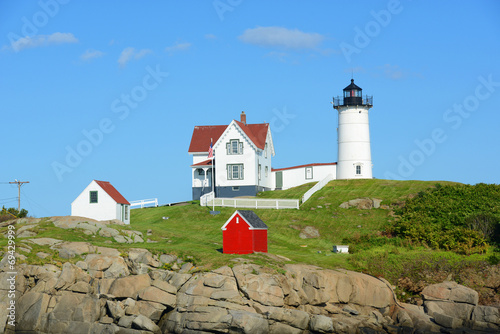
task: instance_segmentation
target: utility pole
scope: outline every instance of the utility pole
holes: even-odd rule
[[[20,181],[16,180],[13,182],[8,182],[11,184],[17,184],[18,186],[18,212],[19,214],[21,209],[20,202],[20,190],[22,185],[26,183],[29,183],[29,181]]]

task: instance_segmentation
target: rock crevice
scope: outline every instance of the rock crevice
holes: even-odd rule
[[[41,266],[23,264],[18,266],[17,286],[16,327],[7,325],[6,306],[0,309],[0,332],[53,333],[260,333],[391,333],[406,332],[410,327],[413,332],[428,333],[459,331],[470,333],[500,332],[500,316],[498,308],[478,305],[478,293],[451,281],[426,287],[422,292],[423,305],[398,304],[389,285],[384,281],[365,274],[344,270],[330,270],[308,265],[289,264],[282,267],[284,274],[279,274],[253,264],[239,264],[232,267],[225,266],[209,272],[184,273],[161,269],[164,260],[173,261],[169,256],[156,257],[145,249],[132,249],[125,255],[114,249],[90,249],[88,245],[73,243],[57,244],[58,249],[72,250],[86,258],[76,264],[64,263],[61,268],[48,264]],[[8,273],[4,270],[0,275],[0,282],[6,281]],[[1,284],[0,289],[8,290],[8,286]],[[1,302],[6,303],[7,299],[2,296]]]

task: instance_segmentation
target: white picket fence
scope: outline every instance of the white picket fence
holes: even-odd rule
[[[332,174],[328,174],[324,179],[320,181],[305,193],[302,198],[302,203],[303,203],[309,199],[314,193],[322,188],[329,182],[333,180],[334,178]]]
[[[201,196],[200,199],[200,205],[203,206],[207,206],[208,201],[212,201],[214,197],[214,191],[207,193]],[[212,205],[212,204],[213,203],[209,204]]]
[[[200,200],[200,205],[205,206],[211,206],[213,205],[221,207],[248,208],[261,209],[299,209],[299,199],[268,199],[246,198],[213,198],[213,195],[211,198],[205,201]]]
[[[156,207],[158,207],[158,202],[157,198],[153,198],[155,199],[148,199],[133,201],[130,202],[130,206],[131,210],[134,206],[139,206],[142,208],[144,208],[146,206],[153,205]]]

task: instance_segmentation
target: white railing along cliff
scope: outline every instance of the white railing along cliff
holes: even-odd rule
[[[158,207],[158,202],[157,198],[153,198],[155,199],[148,199],[133,201],[130,202],[130,208],[132,208],[135,206],[139,206],[142,208],[144,208],[144,206],[153,204],[156,207]]]
[[[305,193],[302,198],[302,203],[303,203],[309,199],[314,193],[322,188],[329,182],[334,179],[333,175],[332,174],[328,174],[324,179],[320,181]]]

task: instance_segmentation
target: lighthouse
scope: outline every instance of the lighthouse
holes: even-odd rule
[[[354,79],[351,79],[350,85],[343,89],[343,97],[333,97],[333,108],[338,111],[338,127],[337,131],[338,139],[338,156],[336,174],[336,179],[367,179],[372,178],[372,167],[369,126],[369,110],[373,105],[373,96],[362,96],[362,89],[354,83]]]

